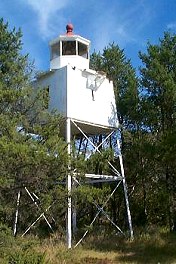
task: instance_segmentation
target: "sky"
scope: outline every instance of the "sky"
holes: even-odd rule
[[[110,43],[118,44],[120,48],[124,50],[127,59],[131,59],[132,65],[137,69],[141,64],[138,55],[139,51],[146,52],[146,45],[148,41],[152,44],[157,44],[160,38],[162,38],[165,31],[176,33],[176,0],[0,0],[0,17],[3,17],[4,21],[9,23],[10,28],[21,28],[23,35],[23,54],[29,53],[30,58],[35,64],[36,71],[44,71],[49,69],[49,41],[65,33],[67,24],[72,23],[74,27],[74,33],[91,40],[91,54],[94,50],[102,52],[105,47]]]

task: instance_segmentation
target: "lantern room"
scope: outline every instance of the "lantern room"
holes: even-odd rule
[[[38,88],[43,87],[47,88],[49,92],[49,110],[56,109],[65,119],[70,118],[78,123],[80,127],[84,127],[84,131],[90,134],[105,133],[112,129],[117,128],[119,124],[117,115],[113,84],[106,76],[105,72],[98,72],[89,68],[89,55],[90,41],[80,36],[73,33],[73,26],[69,23],[66,28],[67,30],[66,34],[58,37],[50,42],[51,59],[50,62],[50,70],[39,75],[36,79],[34,86]],[[73,135],[80,132],[72,130]]]
[[[56,69],[58,69],[67,65],[70,64],[81,69],[88,69],[89,67],[89,55],[90,41],[80,36],[73,33],[73,24],[69,24],[65,27],[67,31],[65,35],[61,35],[57,38],[53,40],[49,43],[50,47],[50,68],[51,70]]]

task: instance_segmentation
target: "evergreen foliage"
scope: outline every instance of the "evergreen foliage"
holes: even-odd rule
[[[121,125],[121,136],[125,165],[125,169],[128,183],[133,223],[137,226],[155,224],[170,226],[170,229],[175,230],[176,216],[175,178],[176,174],[175,167],[175,149],[176,151],[175,139],[176,87],[176,73],[175,69],[176,65],[176,36],[166,32],[157,45],[147,44],[147,50],[146,55],[140,52],[139,55],[143,64],[140,69],[140,76],[136,79],[135,71],[125,56],[124,51],[119,49],[114,43],[105,48],[102,54],[93,53],[91,59],[91,64],[94,69],[98,70],[105,71],[107,75],[114,83],[118,115]],[[116,195],[112,204],[111,211],[118,203],[118,195]],[[115,211],[112,215],[118,215]]]
[[[158,199],[158,201],[152,202],[154,197],[151,197],[151,202],[149,208],[151,208],[154,203],[158,210],[156,203],[164,201],[161,205],[158,216],[161,221],[164,221],[163,224],[168,223],[171,229],[176,230],[176,198],[175,194],[176,190],[175,180],[176,174],[175,164],[176,138],[176,62],[176,35],[166,32],[163,37],[159,40],[159,44],[155,45],[148,43],[147,48],[147,54],[138,53],[144,65],[140,68],[141,73],[141,84],[143,91],[143,97],[141,103],[141,107],[143,114],[143,128],[148,135],[149,139],[148,143],[150,146],[151,157],[153,158],[153,174],[151,179],[155,184],[152,189]],[[162,211],[162,218],[160,214]]]
[[[22,46],[21,39],[21,31],[9,30],[8,25],[2,20],[0,20],[0,150],[0,166],[1,170],[0,177],[0,197],[1,201],[0,210],[0,221],[10,226],[14,225],[13,224],[16,206],[17,193],[21,190],[22,194],[20,204],[20,219],[18,227],[20,231],[27,227],[47,206],[53,202],[57,195],[58,200],[61,187],[59,187],[57,183],[65,178],[67,167],[67,158],[66,145],[60,135],[59,126],[61,118],[58,114],[54,112],[50,114],[46,108],[49,99],[45,90],[34,91],[31,86],[31,79],[32,69],[28,62],[28,56],[21,55]],[[24,189],[26,186],[30,192],[34,192],[40,199],[42,209],[38,211],[30,198]]]
[[[60,126],[62,117],[55,112],[49,113],[47,109],[49,97],[46,89],[33,90],[32,86],[33,76],[33,66],[29,61],[27,55],[22,55],[21,31],[16,29],[10,30],[8,24],[1,19],[0,24],[0,166],[1,170],[0,177],[0,230],[5,234],[1,238],[6,244],[5,237],[10,237],[7,226],[12,227],[14,222],[17,198],[17,193],[21,192],[20,209],[18,231],[22,233],[32,222],[48,208],[47,218],[61,234],[65,225],[65,216],[67,204],[67,195],[65,191],[66,175],[68,175],[68,160],[71,158],[71,170],[81,183],[85,183],[84,173],[111,174],[108,164],[104,161],[108,159],[118,169],[117,165],[116,140],[115,136],[109,139],[109,146],[113,147],[114,151],[102,146],[102,154],[95,153],[85,160],[85,152],[79,153],[78,146],[79,142],[75,140],[72,146],[72,157],[67,156],[67,146],[60,133]],[[171,230],[176,230],[176,135],[176,35],[166,32],[156,45],[148,43],[146,53],[138,53],[142,63],[139,77],[136,76],[135,70],[119,46],[112,43],[103,50],[102,54],[94,52],[91,56],[91,68],[101,72],[105,72],[108,78],[113,81],[117,108],[117,112],[120,123],[120,135],[121,140],[133,222],[134,226],[160,225],[169,226]],[[97,211],[95,200],[100,207],[114,188],[114,183],[110,184],[99,184],[98,188],[94,186],[82,185],[75,189],[72,194],[76,201],[74,205],[77,210],[79,220],[77,225],[83,229],[93,220]],[[123,190],[119,188],[111,198],[105,209],[111,219],[121,227],[125,226],[124,219],[126,212]],[[37,223],[33,231],[43,236],[48,234],[48,226],[44,220]],[[110,223],[100,215],[97,226],[95,222],[96,231],[101,223],[110,230]],[[33,202],[25,190],[25,186],[35,197],[40,197],[40,204],[37,198],[38,208]],[[92,138],[95,145],[103,141],[103,135]],[[37,254],[32,261],[36,264],[39,258],[44,259],[44,255]],[[29,252],[25,251],[20,253],[23,260]],[[11,261],[18,261],[18,256],[12,254]],[[86,141],[83,147],[87,147]]]

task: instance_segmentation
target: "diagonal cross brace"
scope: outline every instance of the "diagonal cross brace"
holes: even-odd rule
[[[130,231],[130,235],[132,240],[133,238],[133,231],[131,217],[130,209],[129,207],[128,194],[125,177],[123,164],[121,151],[120,148],[120,144],[118,139],[117,138],[117,143],[118,149],[120,152],[119,156],[118,154],[120,165],[121,171],[121,175],[117,170],[110,162],[111,161],[107,161],[109,165],[113,170],[116,175],[121,179],[120,182],[122,181],[123,185],[124,192],[125,196],[126,207],[127,211],[128,220]],[[99,148],[107,139],[114,131],[111,132],[103,141],[99,146],[95,146],[95,145],[83,131],[74,121],[74,120],[71,119],[71,121],[84,136],[91,145],[93,146],[94,150],[101,154],[101,152],[99,149]],[[86,235],[88,232],[88,230],[87,230],[80,241],[77,243],[75,247],[79,244]],[[97,214],[90,225],[91,226],[96,219],[101,210],[97,212]]]
[[[41,217],[37,218],[37,221],[32,224],[28,230],[27,228],[27,232],[25,230],[25,233],[21,236],[24,236],[32,226],[42,217],[43,217],[49,227],[52,231],[53,232],[54,232],[51,225],[50,224],[45,215],[44,212],[39,216]],[[25,186],[25,189],[27,193],[38,209],[40,208],[36,201],[35,201],[33,197],[27,188]]]
[[[121,182],[120,180],[112,192],[102,206],[101,208],[96,202],[93,202],[93,203],[96,207],[98,210],[94,218],[90,224],[89,227],[91,227],[97,218],[101,211],[104,215],[105,215],[110,222],[123,234],[122,230],[112,221],[108,215],[104,210],[103,208],[104,208],[109,200],[113,195],[119,186]],[[75,248],[80,244],[85,237],[89,231],[88,229],[87,229],[82,237],[77,243],[74,247]],[[76,183],[80,186],[81,186],[81,185],[78,180],[75,177],[73,178]]]
[[[44,211],[32,224],[28,227],[22,235],[22,238],[36,223],[38,222],[40,218],[44,216]],[[50,205],[50,207],[49,205],[45,211],[46,212],[49,210],[52,205]]]
[[[99,146],[95,146],[94,144],[89,138],[76,123],[71,119],[72,122],[77,128],[84,136],[90,143],[94,148],[94,150],[95,150],[101,154],[101,151],[98,149],[101,145],[102,144],[106,141],[109,136],[113,134],[111,133],[115,132],[113,131],[102,141],[104,142],[101,142]],[[107,161],[110,166],[113,170],[115,174],[122,177],[121,175],[117,170],[111,163],[110,161]]]

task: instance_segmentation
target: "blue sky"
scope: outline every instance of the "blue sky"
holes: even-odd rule
[[[74,32],[82,36],[91,40],[91,52],[96,51],[102,51],[105,46],[114,41],[120,48],[125,50],[126,55],[131,61],[134,67],[138,67],[140,64],[138,57],[138,51],[145,51],[147,41],[153,44],[158,42],[158,39],[163,36],[164,31],[176,32],[176,0],[86,0],[0,0],[0,17],[9,22],[10,27],[21,28],[23,33],[23,53],[30,53],[30,58],[35,61],[36,70],[48,70],[49,66],[49,53],[48,42],[59,35],[65,33],[65,26],[70,21],[74,26]]]

